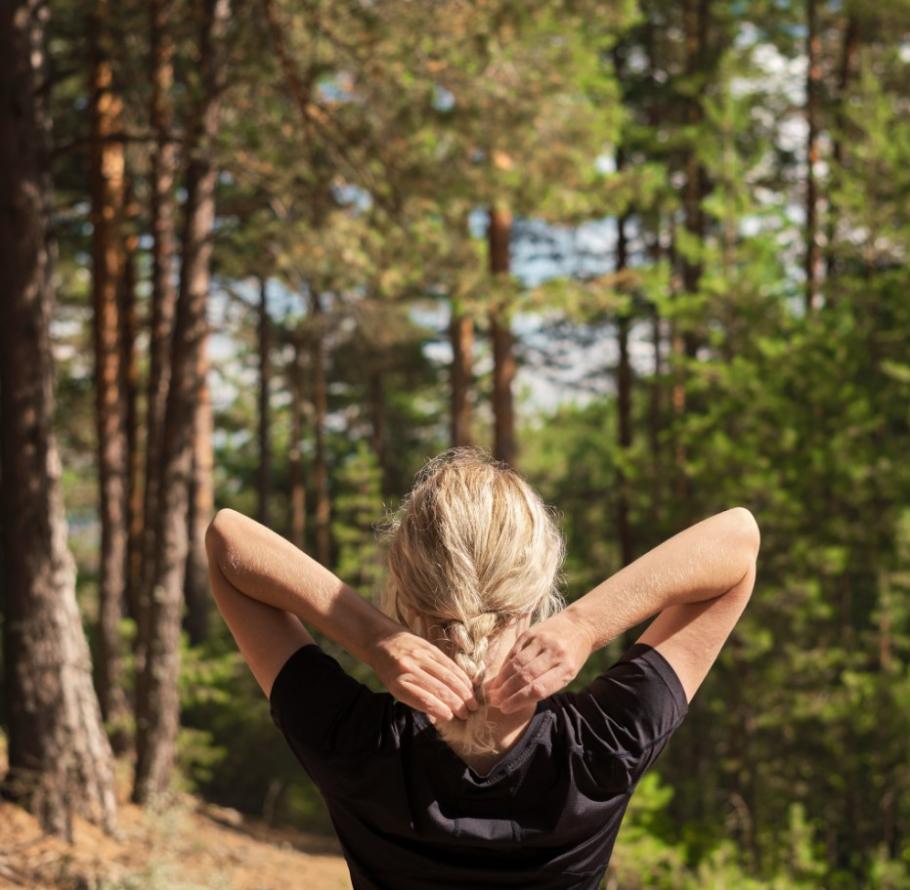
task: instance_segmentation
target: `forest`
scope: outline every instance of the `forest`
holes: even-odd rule
[[[680,729],[631,802],[604,885],[607,890],[733,888],[896,890],[910,885],[910,10],[907,0],[437,0],[8,0],[0,11],[0,553],[0,797],[34,815],[45,833],[72,841],[74,813],[113,833],[121,816],[114,775],[128,771],[130,803],[160,811],[175,788],[277,825],[332,835],[324,803],[274,727],[265,701],[212,601],[203,536],[215,510],[231,506],[275,530],[372,600],[386,571],[376,526],[405,493],[422,462],[452,445],[478,444],[515,468],[558,510],[567,548],[563,591],[570,602],[668,537],[712,513],[744,504],[763,531],[755,594]],[[583,685],[611,664],[636,635],[632,631],[594,655],[574,684]],[[380,690],[376,677],[330,639],[318,641],[362,682]]]

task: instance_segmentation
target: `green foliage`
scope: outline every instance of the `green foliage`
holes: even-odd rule
[[[446,323],[452,311],[473,319],[477,337],[471,394],[476,442],[491,441],[488,311],[494,298],[508,296],[519,365],[519,467],[560,514],[568,545],[564,593],[573,600],[622,567],[619,514],[625,492],[631,548],[637,555],[707,514],[740,504],[752,509],[763,532],[756,593],[659,766],[636,788],[617,847],[612,888],[897,888],[910,883],[910,461],[910,272],[910,131],[907,114],[910,18],[905,0],[868,4],[819,2],[821,92],[818,191],[819,307],[805,312],[805,4],[609,0],[458,3],[302,4],[274,0],[293,76],[288,75],[257,6],[236,9],[219,160],[212,324],[230,344],[213,366],[217,502],[256,512],[258,343],[249,281],[265,275],[272,293],[272,527],[288,528],[289,454],[300,445],[311,531],[315,423],[325,431],[334,571],[367,596],[382,579],[372,526],[406,490],[418,465],[449,444],[450,353]],[[91,521],[96,489],[88,264],[91,229],[85,192],[84,4],[70,1],[51,15],[57,294],[58,429],[81,601],[91,629],[96,603],[98,533]],[[330,830],[323,804],[272,724],[261,692],[223,629],[200,649],[183,645],[181,765],[190,786],[223,803],[284,818]],[[144,11],[129,4],[111,13],[112,65],[126,104],[127,162],[141,203],[148,191],[146,42]],[[175,133],[179,144],[199,72],[190,8],[175,4]],[[482,224],[493,200],[513,210],[513,276],[493,285]],[[620,316],[631,324],[630,446],[620,448],[615,341]],[[289,355],[292,338],[303,343],[303,442],[290,442]],[[535,400],[541,379],[569,373],[575,390],[552,409]],[[326,418],[317,418],[312,381],[318,344],[328,379]],[[587,682],[636,636],[634,630],[591,659],[576,683]],[[623,215],[628,268],[616,273],[615,222]],[[582,223],[597,229],[594,247],[578,249]],[[326,643],[358,679],[375,679]],[[541,322],[542,337],[524,336],[530,321]]]

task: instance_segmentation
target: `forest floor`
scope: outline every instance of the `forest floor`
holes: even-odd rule
[[[336,839],[283,828],[274,828],[232,810],[211,805],[189,794],[179,794],[173,806],[155,815],[129,802],[130,775],[126,764],[118,764],[118,838],[109,837],[95,825],[76,817],[73,844],[43,835],[35,818],[17,806],[0,799],[0,888],[28,888],[32,890],[171,890],[292,890],[297,886],[313,890],[351,890],[347,868]],[[0,735],[0,775],[6,770],[4,739]]]

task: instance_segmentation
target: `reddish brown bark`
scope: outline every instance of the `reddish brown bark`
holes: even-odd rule
[[[511,330],[508,307],[503,300],[495,299],[488,313],[493,356],[493,372],[492,393],[494,420],[494,457],[515,467],[517,457],[517,449],[512,386],[516,371],[513,336]],[[494,206],[489,213],[488,235],[490,271],[494,281],[507,279],[510,271],[510,242],[512,219],[510,212],[506,208]]]
[[[118,291],[124,269],[123,226],[125,194],[125,155],[123,143],[110,137],[121,129],[122,102],[115,90],[102,22],[109,11],[105,2],[99,2],[89,18],[90,66],[90,174],[92,235],[92,271],[95,410],[99,490],[99,517],[101,529],[98,589],[98,691],[102,714],[111,731],[114,750],[123,751],[126,744],[127,699],[124,691],[122,648],[120,625],[126,587],[128,530],[127,519],[128,460],[125,395],[123,385],[120,303]]]
[[[74,813],[102,824],[108,833],[117,830],[112,755],[93,684],[90,656],[76,599],[76,564],[67,545],[67,528],[61,486],[62,469],[54,431],[54,371],[49,327],[54,308],[47,214],[52,201],[48,147],[49,124],[42,86],[45,82],[43,34],[48,6],[35,0],[20,0],[0,6],[0,207],[0,267],[4,274],[4,294],[0,304],[0,460],[3,468],[0,495],[4,580],[3,652],[8,766],[0,792],[33,812],[45,830],[72,839]]]
[[[179,639],[186,565],[189,546],[189,481],[193,464],[196,411],[205,363],[199,360],[208,334],[206,312],[215,207],[214,202],[217,171],[212,150],[218,128],[224,69],[223,39],[230,13],[229,0],[206,0],[201,25],[200,45],[201,93],[193,118],[196,128],[190,140],[190,156],[185,179],[187,192],[182,243],[182,262],[171,358],[171,377],[166,404],[152,585],[146,592],[148,599],[144,662],[137,686],[137,758],[132,800],[141,803],[155,803],[167,792],[172,775],[179,718]]]
[[[118,288],[121,326],[121,359],[122,387],[124,392],[127,451],[127,522],[128,530],[126,586],[123,608],[132,619],[137,620],[142,586],[142,555],[144,532],[143,504],[144,500],[143,474],[144,450],[140,431],[139,408],[140,370],[137,343],[139,324],[136,291],[136,260],[139,244],[137,225],[138,205],[133,195],[127,175],[124,242],[124,261],[120,283]]]

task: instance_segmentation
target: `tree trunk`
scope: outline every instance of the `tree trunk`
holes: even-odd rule
[[[136,292],[136,261],[139,244],[137,221],[139,210],[127,175],[124,244],[124,262],[118,290],[121,326],[121,361],[122,387],[124,392],[128,474],[127,489],[127,522],[128,532],[126,588],[122,608],[134,621],[138,621],[139,607],[142,585],[142,554],[144,531],[143,449],[140,433],[139,410],[140,371],[137,344],[139,325]]]
[[[652,520],[656,529],[659,518],[663,496],[661,473],[663,468],[660,437],[663,409],[663,395],[662,326],[660,312],[658,306],[654,305],[651,311],[651,341],[653,352],[654,369],[650,392],[648,429],[651,455],[652,481]],[[655,232],[649,251],[652,262],[656,267],[660,262],[662,251],[661,243],[660,218],[658,214],[655,218]]]
[[[98,693],[102,714],[111,734],[113,749],[123,751],[126,743],[127,700],[124,690],[120,625],[126,585],[128,532],[127,517],[128,455],[123,384],[120,307],[118,290],[124,267],[122,232],[125,187],[123,143],[110,138],[122,125],[122,102],[112,87],[112,71],[101,29],[109,10],[105,1],[99,0],[89,18],[90,63],[90,170],[92,237],[92,270],[95,407],[99,489],[99,515],[101,530],[98,590]]]
[[[146,458],[144,502],[142,587],[138,606],[136,643],[134,647],[137,688],[145,660],[144,647],[148,635],[147,622],[150,605],[146,598],[152,588],[157,540],[158,495],[165,407],[170,378],[170,352],[177,295],[174,280],[175,203],[174,194],[176,155],[170,132],[172,118],[170,96],[173,74],[173,43],[169,32],[172,0],[150,0],[151,85],[150,121],[155,139],[151,157],[150,198],[152,240],[151,253],[151,287],[150,362],[147,389]]]
[[[807,0],[806,8],[807,20],[806,52],[807,56],[806,107],[807,131],[807,160],[806,205],[805,303],[807,315],[816,308],[820,252],[817,235],[817,197],[816,166],[819,158],[818,139],[818,110],[821,75],[820,60],[820,38],[818,33],[817,0]]]
[[[290,539],[299,549],[306,550],[306,492],[303,462],[304,393],[305,387],[305,351],[300,330],[294,332],[292,339],[293,347],[293,358],[289,369],[291,402],[291,439],[289,452],[290,516]]]
[[[313,406],[314,455],[312,484],[315,500],[316,559],[325,566],[331,566],[331,508],[328,483],[328,473],[325,444],[325,423],[327,411],[327,390],[325,370],[324,339],[325,335],[323,309],[320,294],[314,289],[312,293],[311,363]]]
[[[49,327],[54,305],[47,214],[51,203],[48,146],[49,124],[44,99],[43,35],[48,7],[36,0],[5,3],[0,11],[0,212],[0,266],[4,271],[5,293],[0,305],[0,458],[2,465],[2,507],[7,520],[2,526],[4,589],[3,655],[9,769],[3,778],[2,795],[34,812],[44,829],[72,840],[74,812],[101,824],[108,833],[116,831],[116,803],[113,779],[113,759],[92,680],[91,659],[76,598],[76,565],[67,545],[67,530],[61,485],[62,469],[54,433],[54,372]]]
[[[270,322],[267,303],[267,280],[264,275],[260,280],[260,294],[258,328],[259,340],[259,362],[260,376],[259,399],[259,466],[257,478],[258,505],[257,512],[258,521],[268,526],[268,507],[271,485],[271,454],[269,408],[270,384]]]
[[[630,314],[622,310],[617,319],[617,333],[619,357],[616,375],[618,422],[618,443],[621,455],[627,456],[632,443],[631,404],[632,372],[629,353]],[[617,473],[617,527],[622,565],[627,565],[634,560],[634,547],[629,512],[629,485],[621,466]],[[615,269],[619,278],[628,266],[626,227],[628,215],[624,213],[617,218],[617,239]],[[620,148],[616,154],[616,170],[620,173],[624,166],[624,152]]]
[[[685,444],[679,432],[680,421],[686,412],[686,353],[684,339],[678,317],[673,317],[670,322],[670,369],[672,378],[671,389],[671,404],[675,427],[673,443],[673,458],[674,464],[673,483],[675,503],[681,508],[685,505],[689,487],[686,471],[686,453]],[[671,270],[671,295],[678,298],[680,287],[674,232],[672,236],[669,251]]]
[[[211,597],[209,586],[208,559],[205,547],[205,534],[214,512],[213,416],[208,379],[208,360],[204,344],[200,356],[200,389],[194,417],[193,459],[189,495],[189,513],[188,520],[189,542],[186,572],[185,595],[187,607],[184,622],[191,645],[198,646],[208,638]]]
[[[138,741],[133,800],[138,803],[156,803],[167,792],[172,774],[179,721],[179,634],[189,536],[189,478],[192,470],[196,409],[202,383],[200,358],[207,336],[206,311],[213,229],[216,171],[212,149],[218,126],[223,75],[223,39],[230,13],[229,0],[206,0],[200,40],[201,96],[194,118],[197,128],[191,140],[191,153],[186,176],[186,198],[182,247],[182,263],[171,360],[171,379],[167,395],[161,463],[159,507],[157,514],[155,559],[151,587],[146,593],[149,609],[146,625],[145,658],[137,689],[137,721]]]
[[[707,189],[707,174],[697,155],[696,144],[697,137],[693,135],[688,144],[685,155],[685,186],[683,200],[685,227],[690,236],[701,247],[705,237],[705,219],[701,204]],[[710,0],[685,0],[684,19],[686,58],[686,75],[691,78],[699,74],[705,74],[706,64]],[[698,290],[702,269],[701,261],[682,257],[682,285],[686,294],[694,294]],[[700,343],[700,335],[691,319],[682,333],[686,355],[691,359],[696,356]],[[688,100],[688,124],[694,131],[704,118],[701,104],[697,96]]]
[[[471,317],[461,312],[457,301],[453,299],[451,306],[451,316],[449,332],[453,355],[451,370],[451,446],[471,445],[473,441],[471,428],[472,418],[471,390],[472,382],[472,361],[474,337],[474,325]]]
[[[512,385],[516,370],[513,342],[508,309],[502,300],[495,298],[489,312],[490,335],[492,343],[493,361],[494,457],[515,467],[517,456]],[[488,239],[489,247],[490,271],[495,282],[506,282],[510,271],[510,240],[512,219],[509,211],[501,207],[492,207],[489,213]]]

